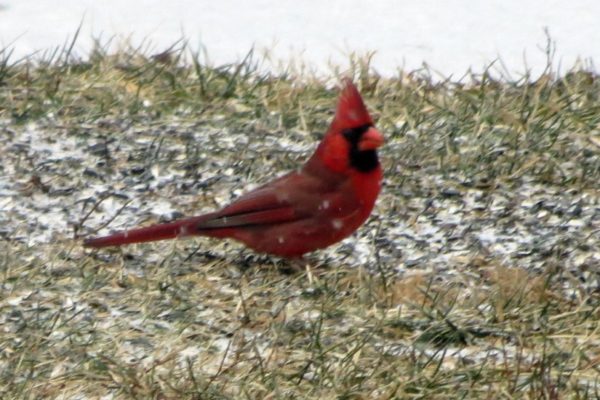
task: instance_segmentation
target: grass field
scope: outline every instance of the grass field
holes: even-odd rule
[[[551,68],[540,78],[485,75],[436,80],[428,69],[382,79],[369,66],[369,58],[351,58],[349,68],[324,79],[291,70],[275,74],[262,73],[254,53],[234,65],[209,66],[182,45],[153,56],[131,48],[110,55],[100,46],[84,59],[73,56],[68,46],[27,60],[13,60],[8,48],[0,52],[0,398],[205,399],[390,399],[600,399],[600,75],[580,67],[558,77]],[[80,237],[208,211],[226,203],[248,189],[298,165],[310,154],[333,114],[340,74],[353,77],[387,142],[380,153],[385,170],[384,188],[372,217],[356,234],[339,245],[307,256],[300,269],[282,260],[254,254],[235,243],[201,238],[93,251],[82,248]]]

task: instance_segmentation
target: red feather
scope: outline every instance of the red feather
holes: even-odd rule
[[[336,243],[354,232],[370,215],[380,190],[382,172],[375,150],[383,144],[383,136],[375,127],[358,91],[351,81],[346,80],[332,123],[314,154],[299,171],[290,173],[244,195],[219,211],[183,220],[120,232],[105,237],[86,239],[83,245],[96,248],[196,235],[239,240],[256,251],[287,257],[298,257],[305,253]]]

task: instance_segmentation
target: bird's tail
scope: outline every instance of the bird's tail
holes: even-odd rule
[[[148,227],[118,232],[107,236],[87,239],[83,243],[84,247],[101,248],[111,246],[116,246],[134,243],[149,242],[188,236],[197,232],[196,225],[206,219],[208,215],[195,217],[162,224],[153,225]]]

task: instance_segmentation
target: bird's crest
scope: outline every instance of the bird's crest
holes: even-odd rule
[[[368,112],[361,96],[356,87],[348,77],[344,81],[344,87],[339,97],[338,103],[334,119],[332,122],[332,131],[349,129],[367,125],[373,125],[373,122]]]

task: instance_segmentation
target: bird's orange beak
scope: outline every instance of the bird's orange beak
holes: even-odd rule
[[[383,145],[384,141],[383,135],[375,128],[371,127],[363,134],[358,144],[358,149],[361,151],[374,150]]]

